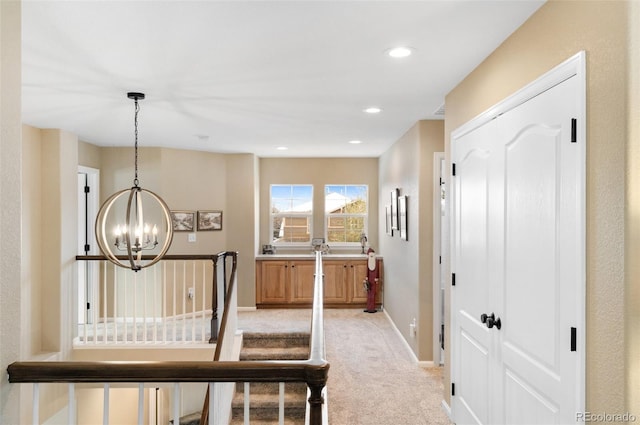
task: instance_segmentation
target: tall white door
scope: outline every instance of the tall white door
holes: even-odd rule
[[[579,114],[579,78],[573,76],[479,127],[452,140],[452,160],[456,167],[454,181],[454,225],[452,270],[455,274],[455,285],[452,289],[452,346],[454,394],[452,398],[452,410],[456,424],[552,424],[575,423],[580,406],[583,374],[578,337],[583,331],[584,239],[583,170],[584,140],[577,140],[575,119]]]

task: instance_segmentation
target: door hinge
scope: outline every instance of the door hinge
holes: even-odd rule
[[[452,286],[455,286],[456,284],[456,277],[455,273],[452,273]]]
[[[454,163],[452,163],[452,175],[455,176],[456,176],[456,164]]]
[[[88,301],[87,306],[87,310],[90,310],[91,306],[90,308],[90,304]]]
[[[571,327],[571,350],[569,350],[573,352],[577,351],[577,330],[575,327]]]
[[[439,264],[442,264],[442,258],[443,257],[439,256]]]
[[[441,349],[444,350],[445,348],[445,325],[443,324],[441,324],[440,344]]]
[[[84,247],[85,254],[86,252],[87,254],[90,250],[90,246],[89,244],[85,244]]]
[[[455,396],[455,383],[451,383],[451,396]]]
[[[572,118],[571,121],[571,143],[577,143],[577,120],[576,118]]]
[[[84,188],[84,193],[90,193],[90,187],[87,185],[85,185]]]

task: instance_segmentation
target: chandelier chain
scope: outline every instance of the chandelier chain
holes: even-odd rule
[[[135,174],[134,177],[134,187],[139,187],[138,172],[138,116],[139,108],[138,100],[137,96],[134,100],[135,102],[135,106],[134,125],[135,129],[134,133],[135,137],[134,150],[134,162],[135,160],[134,169]]]

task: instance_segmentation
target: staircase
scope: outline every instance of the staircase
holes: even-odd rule
[[[309,355],[309,333],[294,332],[286,333],[261,333],[245,332],[243,336],[243,347],[240,354],[240,361],[291,360],[307,360]],[[279,383],[250,383],[250,424],[277,424],[279,415]],[[289,425],[298,424],[304,424],[306,407],[307,387],[305,383],[285,383],[285,402],[284,423]],[[231,425],[244,424],[244,383],[238,383],[232,406],[232,416]]]

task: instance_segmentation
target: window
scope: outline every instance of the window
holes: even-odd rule
[[[271,201],[270,229],[272,237],[272,244],[277,245],[309,245],[311,241],[313,214],[313,185],[271,185],[271,191],[270,195]]]
[[[368,210],[368,187],[365,185],[327,185],[325,188],[325,206],[326,240],[330,245],[351,244],[355,243],[360,244],[360,239],[362,234],[367,232]]]

